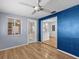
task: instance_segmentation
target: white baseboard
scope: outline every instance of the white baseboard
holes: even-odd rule
[[[16,45],[18,46],[13,46],[8,48],[2,49],[0,49],[0,51],[3,51],[15,48],[23,46],[30,44],[31,43],[25,43],[27,44]]]
[[[59,49],[56,49],[59,51],[68,55],[77,59],[79,59],[79,57],[76,56],[66,52]]]
[[[23,45],[19,45],[7,48],[3,49],[0,50],[1,51],[3,51],[15,48],[27,45],[29,44],[21,44]]]

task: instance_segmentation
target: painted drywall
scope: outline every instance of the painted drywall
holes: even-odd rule
[[[28,35],[27,37],[28,34],[27,33],[27,19],[29,19],[29,18],[22,16],[20,16],[12,14],[0,12],[0,50],[3,49],[12,47],[24,44],[25,44],[29,43],[27,42],[28,38],[27,40]],[[20,21],[21,19],[21,35],[17,36],[9,36],[7,32],[8,32],[8,17],[11,17],[17,19],[17,17]]]
[[[56,35],[55,31],[52,31],[52,29],[48,29],[50,30],[50,37],[56,37]],[[52,28],[52,25],[55,25],[56,27],[56,22],[54,22],[50,23],[50,26],[48,27]]]
[[[77,56],[79,56],[79,29],[78,31],[79,27],[79,6],[75,6],[75,7],[69,9],[62,12],[58,14],[58,48],[62,50],[66,51]]]
[[[57,36],[58,46],[57,44],[58,47],[57,48],[72,54],[78,56],[79,56],[79,5],[75,6],[60,12],[53,15],[51,15],[44,17],[40,19],[39,18],[39,23],[40,25],[41,24],[41,20],[43,20],[51,18],[55,16],[57,16],[58,20],[57,18],[57,25],[58,29],[57,27],[57,32],[58,36],[57,34],[58,38]],[[39,33],[39,40],[41,36]],[[39,25],[39,29],[41,26]],[[41,31],[40,29],[39,32]]]

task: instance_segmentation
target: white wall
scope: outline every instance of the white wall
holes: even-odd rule
[[[23,44],[27,44],[27,19],[29,18],[22,16],[20,16],[12,14],[4,13],[0,12],[0,50],[3,49],[11,47],[16,46]],[[19,36],[9,36],[7,32],[8,32],[8,17],[12,17],[16,19],[19,18],[21,21],[21,35]]]
[[[50,31],[49,36],[52,37],[56,37],[57,35],[57,31],[56,33],[57,29],[57,20],[53,20],[51,23],[49,22],[50,23],[49,28],[49,33]],[[55,31],[52,31],[52,25],[55,25]]]

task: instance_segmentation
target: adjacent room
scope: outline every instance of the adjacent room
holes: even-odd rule
[[[79,27],[79,0],[0,0],[0,59],[79,59]]]

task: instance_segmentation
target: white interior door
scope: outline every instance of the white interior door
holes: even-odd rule
[[[44,21],[42,23],[42,41],[50,40],[49,39],[49,27],[48,22]]]
[[[37,41],[37,21],[36,20],[28,19],[27,26],[27,39],[28,43],[38,42]]]

